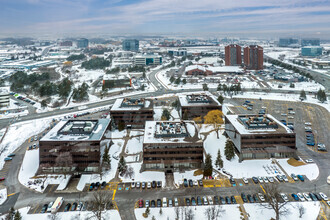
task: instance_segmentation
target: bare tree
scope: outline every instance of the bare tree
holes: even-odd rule
[[[95,191],[93,194],[92,198],[92,202],[94,205],[92,210],[91,210],[94,217],[95,217],[99,220],[105,219],[104,215],[103,217],[103,213],[105,210],[105,205],[110,202],[112,201],[112,196],[110,192],[106,190],[102,190],[98,191]]]
[[[54,212],[56,213],[52,213],[47,216],[48,219],[51,220],[59,220],[60,218],[58,214],[58,212]]]
[[[209,220],[213,220],[211,218],[211,208],[209,205],[209,207],[205,209],[204,213],[205,217]]]
[[[280,216],[289,214],[289,210],[284,206],[288,203],[282,200],[279,189],[277,184],[265,184],[263,187],[265,191],[265,198],[266,202],[265,203],[261,203],[259,204],[265,208],[274,210],[276,217],[275,219],[278,220]],[[262,193],[264,192],[259,191]]]
[[[186,211],[185,216],[185,220],[193,220],[194,218],[194,214],[192,209],[190,208]]]
[[[297,206],[299,214],[299,218],[303,218],[301,217],[305,214],[306,210],[304,206],[300,204],[297,205]]]
[[[135,175],[133,167],[129,166],[125,172],[124,176],[127,178],[128,178],[132,179],[134,176]]]
[[[175,207],[174,211],[175,209],[175,219],[178,220],[179,220],[180,214],[180,208],[179,207]]]
[[[221,217],[222,215],[225,211],[222,206],[218,206],[214,205],[215,206],[211,206],[210,209],[211,219],[215,220]]]

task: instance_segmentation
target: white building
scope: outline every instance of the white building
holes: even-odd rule
[[[148,54],[146,55],[138,55],[134,56],[134,65],[143,65],[141,66],[150,65],[158,65],[162,64],[162,57],[160,55]]]

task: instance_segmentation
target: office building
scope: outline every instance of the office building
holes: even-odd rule
[[[145,124],[145,121],[152,121],[154,112],[153,109],[153,100],[146,99],[142,98],[138,99],[128,98],[120,98],[122,99],[117,99],[110,110],[110,114],[114,121],[117,126],[121,123],[122,123],[128,128],[134,127],[138,127],[143,128]]]
[[[180,112],[182,119],[184,115],[188,118],[183,118],[186,120],[191,120],[197,117],[202,117],[203,120],[203,118],[209,111],[216,110],[222,110],[222,106],[221,105],[213,95],[208,95],[204,93],[193,93],[195,94],[183,95],[179,95]]]
[[[247,69],[254,70],[259,70],[263,69],[263,48],[257,45],[251,45],[244,48],[244,63]]]
[[[241,51],[241,47],[239,45],[235,44],[232,44],[225,47],[225,65],[228,66],[235,66],[240,65],[242,64]]]
[[[177,56],[187,56],[187,50],[184,48],[180,48],[176,50],[168,50],[168,52],[170,55]]]
[[[282,123],[269,114],[263,115],[225,115],[225,132],[233,142],[240,161],[247,159],[283,158],[295,157],[296,149],[296,134]]]
[[[302,39],[301,41],[301,45],[302,47],[309,46],[320,46],[320,39]]]
[[[1,89],[0,87],[0,107],[8,107],[10,103],[10,95],[7,89]]]
[[[78,39],[77,42],[77,47],[80,48],[87,48],[89,44],[89,43],[88,39],[82,38],[80,39]]]
[[[72,41],[62,41],[61,43],[60,41],[60,46],[67,47],[71,47],[73,45]]]
[[[145,54],[147,55],[138,55],[134,56],[134,65],[142,66],[153,65],[158,65],[162,64],[162,57],[159,55],[149,54]]]
[[[125,39],[127,40],[123,40],[122,45],[122,49],[125,51],[135,51],[135,52],[139,51],[139,41],[134,39]]]
[[[299,43],[298,39],[290,38],[280,38],[279,41],[279,47],[299,47]]]
[[[304,56],[314,57],[322,55],[322,47],[316,46],[308,46],[301,48],[301,55]]]
[[[203,164],[203,154],[204,150],[203,145],[203,141],[201,137],[197,125],[192,121],[146,121],[143,145],[143,170],[162,170],[168,173],[171,173],[179,170],[194,169],[202,168]]]
[[[85,173],[96,173],[99,171],[101,154],[100,149],[102,140],[106,138],[106,131],[109,130],[110,123],[110,119],[101,119],[97,120],[62,120],[43,137],[39,142],[39,173],[74,173],[78,174]]]
[[[132,85],[131,78],[128,77],[124,75],[110,74],[105,74],[103,77],[103,87],[106,88],[110,89],[117,88],[124,88],[131,87]]]

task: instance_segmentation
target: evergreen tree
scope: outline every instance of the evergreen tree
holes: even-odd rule
[[[219,84],[217,88],[217,91],[221,91],[222,89],[222,84]]]
[[[170,79],[170,81],[172,84],[175,80],[174,76],[171,76]]]
[[[300,99],[301,99],[305,100],[306,98],[306,94],[304,90],[301,90],[300,95]]]
[[[182,82],[184,84],[188,83],[187,82],[186,79],[183,79]]]
[[[14,220],[21,220],[22,218],[22,217],[19,211],[17,210],[14,216]]]
[[[224,98],[222,95],[219,95],[218,100],[221,104],[223,104]]]
[[[159,213],[161,216],[163,213],[162,208],[160,208]]]
[[[105,148],[102,159],[104,164],[108,165],[106,166],[110,168],[111,168],[111,159],[109,155],[109,147],[105,146]]]
[[[217,157],[216,160],[215,165],[220,168],[223,168],[223,161],[221,157],[220,149],[218,149]]]
[[[206,156],[205,163],[204,172],[204,176],[212,176],[213,167],[212,164],[212,159],[210,154],[207,154]]]
[[[204,91],[208,91],[209,89],[206,83],[203,84],[203,89]]]
[[[327,98],[324,90],[319,89],[319,91],[317,93],[317,99],[323,103],[324,102],[328,99]]]
[[[231,160],[235,155],[234,148],[232,141],[227,140],[226,142],[225,149],[225,156],[227,160]]]
[[[123,156],[120,158],[120,160],[118,164],[118,169],[120,173],[124,171],[125,171],[126,167],[126,162]]]
[[[121,131],[125,129],[125,125],[124,121],[119,121],[118,124],[118,130]]]
[[[170,118],[170,111],[169,113],[168,109],[164,108],[162,112],[161,120],[169,120]]]
[[[145,211],[145,214],[148,216],[150,214],[150,210],[148,206]]]
[[[179,76],[175,81],[174,83],[178,85],[179,84],[181,83],[181,80]]]

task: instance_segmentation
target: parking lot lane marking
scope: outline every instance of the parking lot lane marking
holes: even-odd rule
[[[33,214],[35,214],[40,205],[37,205],[37,206],[34,211]]]
[[[116,192],[116,190],[114,190],[112,200],[114,200]]]
[[[264,193],[266,194],[266,192],[262,186],[263,185],[259,184]]]
[[[17,193],[13,193],[8,195],[6,196],[9,197],[16,194]]]

